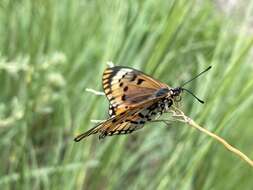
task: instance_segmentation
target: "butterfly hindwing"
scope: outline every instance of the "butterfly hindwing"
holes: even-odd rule
[[[75,141],[79,141],[84,138],[92,134],[100,133],[99,138],[103,138],[106,136],[119,135],[124,134],[128,134],[134,131],[143,127],[145,123],[146,122],[150,120],[147,116],[151,113],[150,112],[148,108],[152,107],[163,97],[158,97],[160,98],[155,98],[148,100],[145,101],[139,104],[135,107],[130,108],[126,111],[122,111],[120,114],[116,115],[101,123],[96,126],[95,127],[80,135],[75,138]]]
[[[139,129],[143,127],[146,122],[151,120],[152,114],[153,109],[148,109],[151,108],[156,108],[156,104],[160,99],[161,98],[156,98],[158,99],[147,100],[137,106],[130,109],[126,111],[122,112],[114,117],[109,119],[107,123],[104,124],[101,128],[99,137],[102,138],[106,136],[120,135],[124,134],[128,134]]]
[[[103,78],[103,87],[106,95],[111,105],[110,112],[113,113],[109,115],[116,115],[121,113],[130,107],[135,105],[148,99],[153,97],[156,91],[162,88],[167,88],[167,85],[137,70],[126,67],[121,67],[117,66],[115,67],[108,68],[104,71]]]

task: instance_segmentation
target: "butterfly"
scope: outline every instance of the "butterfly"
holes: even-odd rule
[[[184,90],[194,96],[199,102],[204,103],[204,102],[196,97],[192,92],[187,89],[183,88],[184,85],[190,82],[211,68],[210,66],[196,76],[179,87],[173,88],[146,74],[138,70],[132,68],[120,66],[115,66],[106,69],[103,74],[102,81],[104,92],[109,101],[109,118],[87,131],[77,136],[74,140],[77,142],[90,135],[99,133],[99,140],[107,136],[128,134],[140,129],[148,122],[156,119],[165,112],[169,110],[173,103],[181,100],[180,95]]]

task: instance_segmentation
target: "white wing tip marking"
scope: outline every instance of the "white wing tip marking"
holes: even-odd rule
[[[111,61],[109,61],[106,63],[109,68],[114,67],[114,63]]]

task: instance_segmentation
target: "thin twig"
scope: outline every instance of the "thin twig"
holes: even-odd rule
[[[93,123],[100,123],[105,121],[107,120],[99,120],[95,119],[97,120],[94,119],[89,120]]]
[[[99,91],[89,88],[84,89],[88,92],[90,92],[96,95],[100,96],[104,96],[105,95],[104,92]]]
[[[88,88],[84,89],[88,92],[90,92],[94,94],[95,95],[99,96],[103,96],[106,94],[104,92],[98,91],[94,89]],[[97,123],[95,124],[100,123],[106,120],[98,120],[92,119],[90,121],[93,123]]]
[[[227,149],[231,152],[235,154],[241,158],[241,159],[245,161],[252,167],[253,167],[253,161],[247,156],[239,150],[234,147],[227,142],[227,141],[215,134],[202,127],[199,125],[194,121],[190,118],[185,115],[182,111],[177,108],[173,106],[172,110],[173,116],[174,117],[178,120],[182,122],[186,123],[190,126],[197,129],[202,132],[210,136],[216,140],[223,145]]]
[[[172,116],[178,121],[185,123],[186,123],[190,126],[210,136],[216,140],[220,143],[227,149],[238,156],[243,160],[248,163],[252,168],[253,166],[253,161],[247,156],[239,150],[234,147],[227,142],[227,141],[215,134],[202,127],[190,118],[185,115],[181,110],[174,106],[171,107],[173,108],[169,111],[172,112]],[[96,95],[105,95],[103,92],[97,91],[93,89],[87,88],[86,91],[90,92]]]

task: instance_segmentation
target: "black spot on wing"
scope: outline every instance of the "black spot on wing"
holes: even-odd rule
[[[126,95],[124,94],[121,98],[122,101],[125,101],[126,99]]]
[[[142,118],[146,118],[145,117],[141,112],[137,114],[139,115],[138,116]]]
[[[132,133],[132,132],[136,130],[134,129],[121,129],[123,130],[118,130],[112,131],[108,133],[108,136],[119,135],[123,135]]]
[[[132,121],[131,119],[130,123],[133,124],[138,124],[138,122],[136,121]]]
[[[114,97],[110,97],[109,100],[110,102],[114,100],[116,98]]]
[[[145,81],[142,79],[138,79],[137,81],[137,85],[139,85],[143,82]]]
[[[131,79],[129,80],[131,81],[135,81],[136,77],[137,79],[137,74],[135,73],[133,73],[133,75]]]

